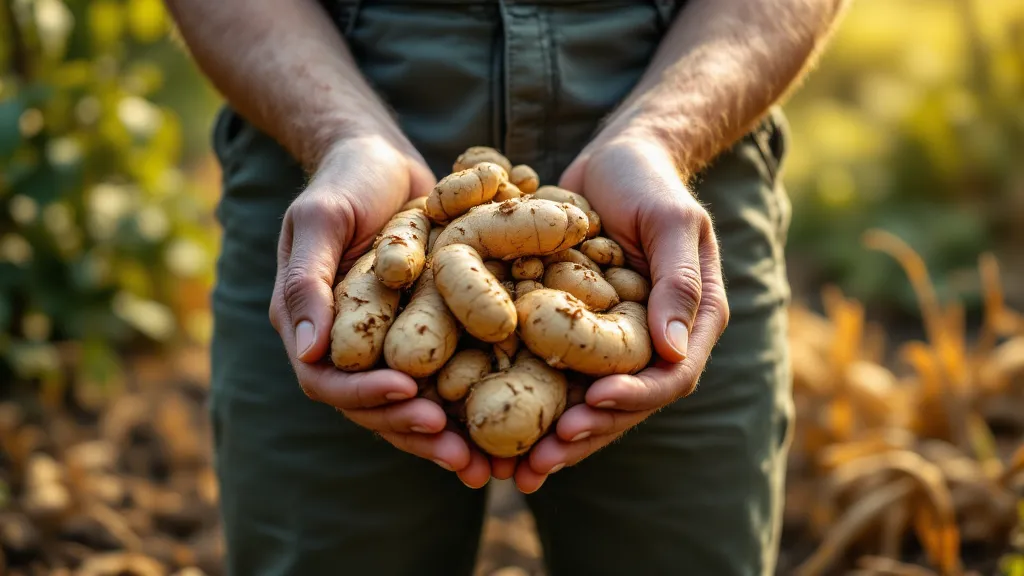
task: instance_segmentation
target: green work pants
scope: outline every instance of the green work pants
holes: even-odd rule
[[[302,171],[281,147],[226,107],[218,117],[212,140],[223,169],[223,194],[217,210],[224,234],[213,300],[215,324],[211,405],[229,576],[329,575],[470,575],[482,524],[486,491],[466,488],[452,472],[398,450],[303,394],[267,315],[275,277],[276,245],[283,213],[306,182]],[[785,306],[789,297],[783,255],[790,203],[776,178],[787,141],[781,117],[773,115],[700,174],[694,191],[715,218],[732,316],[695,393],[662,410],[603,451],[556,474],[527,499],[536,519],[551,575],[657,575],[740,576],[773,573],[779,537],[785,465],[792,415]],[[552,183],[594,133],[597,125],[638,81],[672,18],[688,17],[670,2],[613,0],[468,1],[442,0],[324,1],[366,75],[438,177],[447,175],[456,156],[470,145],[490,145],[503,150],[512,162],[534,166],[544,183]]]

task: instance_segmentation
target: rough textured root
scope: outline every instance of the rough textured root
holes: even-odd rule
[[[541,260],[546,267],[559,262],[572,262],[586,267],[595,272],[600,273],[601,269],[595,262],[578,250],[572,248],[550,255]]]
[[[452,168],[452,172],[457,172],[471,168],[481,163],[486,162],[492,163],[498,165],[507,173],[511,172],[512,168],[511,162],[502,154],[494,148],[483,146],[475,146],[467,149],[457,158]]]
[[[421,196],[410,200],[398,211],[401,212],[412,209],[419,209],[425,211],[426,207],[427,196]]]
[[[581,265],[569,262],[560,262],[552,265],[545,270],[543,281],[545,287],[563,291],[573,295],[581,301],[592,311],[604,311],[619,303],[620,299],[614,287],[599,274]]]
[[[624,301],[645,302],[649,296],[650,288],[650,284],[643,276],[636,272],[625,268],[615,267],[608,267],[604,273],[604,279],[614,288],[620,299]]]
[[[516,328],[516,311],[511,297],[503,286],[485,266],[479,255],[472,247],[462,244],[453,244],[438,248],[432,256],[432,267],[437,288],[450,310],[471,335],[490,344],[505,340]]]
[[[515,295],[515,281],[511,280],[501,281],[502,286],[509,295],[514,301]]]
[[[427,246],[427,252],[428,254],[432,252],[434,244],[437,238],[444,229],[444,226],[435,226],[430,229],[428,237]]]
[[[465,244],[477,251],[482,258],[509,260],[525,256],[541,256],[563,251],[584,240],[588,225],[585,213],[572,205],[527,197],[478,206],[449,224],[436,240],[434,247],[435,251],[452,244]]]
[[[439,395],[446,400],[452,402],[463,399],[468,393],[471,387],[491,372],[492,367],[490,357],[486,352],[476,349],[465,349],[458,352],[447,362],[438,374],[436,384]]]
[[[524,280],[517,283],[515,287],[515,298],[517,299],[530,292],[544,287],[542,283],[535,280]]]
[[[583,302],[568,293],[543,287],[518,298],[515,305],[518,313],[520,339],[529,350],[546,360],[550,366],[561,369],[567,368],[592,376],[602,376],[612,374],[633,374],[644,368],[651,359],[652,351],[645,308],[640,304],[632,302],[622,302],[606,313],[596,313],[587,309]]]
[[[401,295],[400,291],[387,288],[373,273],[375,251],[369,251],[358,260],[334,290],[336,315],[331,332],[331,360],[342,371],[362,371],[370,368],[378,361],[382,353],[385,336],[393,321]]]
[[[516,185],[523,194],[532,194],[537,191],[539,184],[539,177],[535,171],[528,165],[517,165],[512,167],[509,173],[509,181]]]
[[[502,341],[493,345],[493,350],[497,366],[499,370],[504,370],[509,368],[512,364],[520,347],[520,341],[517,334],[514,331],[509,337]]]
[[[417,207],[396,214],[385,226],[375,241],[376,260],[374,266],[374,271],[378,279],[388,287],[394,289],[403,289],[412,285],[420,275],[424,267],[430,223],[424,212]]]
[[[593,238],[599,235],[601,231],[601,220],[599,215],[591,209],[587,214],[589,225],[589,229],[587,234],[587,238]]]
[[[538,258],[531,257],[527,258],[521,258],[517,259],[512,263],[511,270],[512,277],[517,280],[535,280],[541,277],[544,273],[544,263]]]
[[[496,194],[500,184],[507,180],[507,175],[500,165],[488,162],[484,162],[467,169],[450,174],[437,183],[427,198],[425,211],[428,217],[435,223],[445,223],[465,213],[474,207],[490,201]]]
[[[390,368],[401,371],[415,378],[425,377],[434,374],[445,364],[455,351],[460,330],[455,318],[450,312],[435,285],[432,270],[426,269],[420,277],[408,304],[395,320],[384,340],[384,358]]]
[[[499,260],[488,260],[484,262],[484,266],[492,273],[499,282],[503,282],[509,279],[509,267],[506,262]]]
[[[585,213],[592,210],[588,201],[581,195],[571,191],[552,185],[546,185],[537,189],[533,196],[535,198],[567,203],[571,204],[581,209]]]
[[[519,353],[512,368],[486,376],[474,386],[466,400],[467,427],[471,438],[485,452],[498,457],[513,457],[524,453],[549,429],[553,421],[561,415],[566,403],[567,383],[564,375],[546,365],[531,354]]]
[[[497,191],[492,199],[495,202],[502,202],[509,199],[518,198],[524,195],[522,191],[514,184],[508,181],[504,181],[499,184]]]
[[[617,243],[610,239],[605,237],[597,237],[584,241],[580,248],[581,252],[599,265],[620,267],[624,265],[624,254],[621,247]]]

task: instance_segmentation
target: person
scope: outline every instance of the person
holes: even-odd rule
[[[550,574],[678,574],[720,576],[772,574],[777,561],[785,464],[793,412],[786,341],[788,289],[783,256],[791,208],[779,177],[790,138],[778,105],[806,74],[844,10],[846,0],[292,0],[168,0],[169,9],[194,59],[227,101],[213,129],[213,146],[223,170],[223,194],[216,211],[224,232],[215,285],[211,409],[228,575],[415,574],[469,575],[473,572],[489,478],[514,479],[535,516]],[[658,361],[637,375],[604,377],[589,388],[585,403],[567,410],[553,431],[518,461],[489,459],[446,428],[445,413],[417,392],[414,380],[391,369],[345,374],[328,362],[333,285],[405,201],[427,194],[463,150],[478,145],[497,147],[514,163],[529,164],[546,183],[580,192],[602,217],[605,234],[623,245],[630,266],[650,275],[649,324]]]

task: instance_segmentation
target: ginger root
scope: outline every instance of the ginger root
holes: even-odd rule
[[[543,282],[545,287],[564,291],[580,299],[591,311],[604,311],[619,303],[620,299],[614,287],[599,274],[581,265],[569,262],[562,262],[554,264],[545,270]]]
[[[396,214],[385,226],[375,241],[376,258],[374,268],[377,278],[389,288],[400,289],[411,286],[420,275],[423,269],[430,227],[430,223],[422,209],[413,208]]]
[[[507,173],[511,172],[512,168],[512,164],[505,156],[495,149],[491,147],[481,146],[475,146],[467,149],[457,158],[452,168],[452,172],[457,172],[475,167],[481,163],[487,162],[495,164],[499,166]]]
[[[584,239],[589,225],[584,212],[571,205],[538,199],[528,196],[499,203],[483,204],[472,209],[464,215],[452,221],[438,237],[433,248],[434,252],[451,244],[463,244],[471,247],[484,259],[512,260],[524,256],[540,256],[562,251],[575,245]]]
[[[650,285],[646,278],[635,271],[619,267],[610,267],[605,270],[604,276],[604,280],[613,287],[620,299],[625,301],[642,302],[646,301],[650,292]]]
[[[620,267],[624,265],[624,254],[622,249],[617,243],[610,239],[605,237],[597,237],[584,241],[579,250],[594,262],[600,265]]]
[[[371,250],[358,259],[334,291],[336,316],[331,331],[331,360],[341,370],[351,372],[369,369],[378,361],[382,353],[384,339],[394,319],[402,292],[387,287],[377,278],[373,271],[376,252]]]
[[[436,288],[432,270],[428,269],[420,276],[409,302],[396,318],[384,340],[384,358],[390,368],[404,372],[415,378],[426,377],[440,370],[456,350],[460,330],[459,325]]]
[[[513,261],[511,268],[512,277],[517,280],[535,280],[541,277],[544,273],[545,267],[543,262],[539,258],[532,257],[528,258],[519,258]]]
[[[566,405],[567,381],[564,375],[528,353],[520,353],[510,368],[486,376],[473,386],[467,398],[465,407],[467,426],[471,439],[486,452],[497,457],[513,457],[524,453],[542,436],[548,431],[551,425],[562,413]]]
[[[507,181],[507,175],[500,165],[488,162],[483,162],[470,168],[450,174],[437,183],[426,199],[426,214],[434,223],[443,224],[465,213],[474,207],[490,201],[496,194],[501,183]]]
[[[485,266],[480,256],[472,247],[462,244],[454,244],[437,248],[431,259],[435,285],[450,310],[472,336],[489,343],[500,342],[508,337],[516,328],[516,311],[510,295],[502,285]]]
[[[523,194],[532,194],[537,191],[539,184],[539,178],[536,172],[528,165],[521,164],[512,167],[508,174],[510,182],[514,184]]]
[[[453,402],[463,399],[468,393],[471,387],[491,372],[491,360],[486,352],[476,349],[466,349],[458,352],[446,363],[437,376],[437,390],[440,396],[446,400]]]
[[[568,369],[594,376],[603,376],[613,374],[633,374],[644,368],[651,359],[652,349],[645,308],[636,302],[621,302],[606,313],[593,313],[578,298],[560,290],[542,288],[525,294],[516,300],[520,339],[530,351],[545,359],[550,366],[561,369]]]

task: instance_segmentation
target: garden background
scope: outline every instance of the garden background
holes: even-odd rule
[[[1024,4],[1018,0],[861,0],[855,3],[820,64],[786,108],[794,140],[783,176],[795,206],[788,257],[796,304],[792,323],[798,419],[791,469],[781,574],[797,573],[797,563],[826,574],[857,565],[877,573],[955,573],[960,563],[983,574],[1024,570],[1014,551],[1023,413],[1024,324],[1013,310],[1024,310],[1024,42]],[[208,382],[209,298],[217,249],[219,172],[210,150],[209,128],[220,99],[190,61],[160,0],[3,0],[0,4],[0,395],[0,572],[15,574],[104,574],[219,573],[220,550],[204,403]],[[481,574],[543,574],[529,518],[507,486],[496,487],[479,568]],[[891,497],[875,509],[862,504],[880,491]],[[933,282],[935,302],[922,282],[922,263]]]

